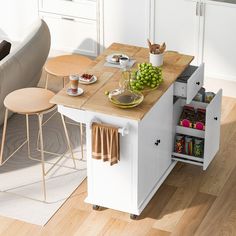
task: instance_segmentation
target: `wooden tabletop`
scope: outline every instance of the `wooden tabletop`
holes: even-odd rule
[[[149,53],[147,48],[145,48],[115,43],[114,43],[98,57],[94,61],[85,72],[96,75],[99,79],[96,83],[89,85],[80,85],[80,87],[84,89],[84,94],[77,97],[71,97],[66,94],[66,88],[62,90],[49,101],[54,104],[85,110],[96,112],[137,120],[141,120],[145,115],[172,84],[191,62],[195,57],[172,52],[166,52],[164,56],[163,73],[164,81],[160,87],[156,90],[152,91],[145,95],[144,101],[138,106],[134,108],[128,109],[117,108],[110,102],[105,94],[105,91],[110,91],[119,87],[118,84],[121,77],[121,70],[116,68],[108,67],[104,66],[106,56],[112,53],[124,53],[136,60],[136,62],[133,68],[137,68],[137,63],[148,62],[149,58]]]

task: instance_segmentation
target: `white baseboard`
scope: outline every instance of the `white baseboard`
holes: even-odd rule
[[[204,86],[206,89],[206,91],[211,91],[216,93],[221,87],[223,90],[223,96],[234,97],[236,98],[236,80],[234,83],[234,81],[219,79],[207,77],[206,76]]]

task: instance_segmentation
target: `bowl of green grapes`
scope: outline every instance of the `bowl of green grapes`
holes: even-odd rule
[[[138,70],[132,71],[131,76],[130,82],[130,86],[133,91],[139,91],[144,92],[153,90],[158,88],[163,81],[162,70],[160,67],[151,66],[153,65],[150,63],[140,63],[142,64],[138,64]]]

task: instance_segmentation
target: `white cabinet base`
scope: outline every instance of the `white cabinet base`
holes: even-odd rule
[[[90,204],[100,206],[109,208],[120,211],[126,212],[130,214],[140,215],[141,213],[150,201],[160,187],[166,179],[177,163],[177,161],[172,161],[171,165],[169,167],[161,178],[156,184],[153,188],[152,190],[147,197],[142,203],[142,204],[136,207],[127,209],[128,208],[117,208],[112,204],[109,206],[105,203],[101,201],[97,201],[96,197],[90,196],[85,199],[85,202]]]
[[[161,97],[158,101],[140,121],[89,111],[84,111],[66,107],[58,106],[58,111],[68,117],[78,122],[86,123],[87,173],[87,189],[88,195],[85,201],[95,206],[110,208],[120,211],[126,212],[133,215],[140,215],[151,199],[174,167],[178,161],[199,165],[205,170],[211,162],[219,148],[220,123],[221,103],[222,91],[220,90],[210,104],[192,101],[190,104],[196,108],[206,108],[206,126],[205,131],[188,130],[177,126],[178,121],[183,107],[188,99],[188,91],[186,91],[186,99],[178,98],[173,106],[174,86],[173,84]],[[94,120],[98,120],[103,123],[122,128],[127,126],[128,134],[120,137],[120,161],[111,167],[109,162],[105,162],[98,160],[92,158],[92,135],[91,124]],[[195,135],[205,139],[205,143],[204,158],[199,158],[176,154],[173,158],[174,135],[176,131],[189,135]],[[194,75],[190,81],[195,81],[187,86],[187,90],[195,91],[190,96],[191,98],[196,91],[195,78]],[[214,138],[210,137],[215,134]]]
[[[87,171],[87,188],[88,196],[85,201],[90,204],[114,209],[136,215],[140,214],[177,163],[171,160],[172,146],[173,92],[173,85],[172,85],[146,115],[141,121],[133,120],[115,116],[88,111],[83,111],[58,105],[58,111],[68,117],[78,122],[82,122],[86,124],[86,137]],[[127,127],[129,133],[124,136],[120,135],[120,161],[111,167],[109,162],[105,162],[98,160],[92,158],[92,137],[91,122],[98,119],[103,123],[112,125],[116,127]],[[161,141],[158,144],[157,139]]]

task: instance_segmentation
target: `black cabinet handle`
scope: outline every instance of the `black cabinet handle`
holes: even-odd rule
[[[159,138],[158,140],[156,140],[155,144],[157,147],[160,143],[161,142]]]
[[[200,85],[200,82],[196,82],[197,85]]]
[[[219,117],[214,117],[214,121],[215,119],[217,122],[218,118]]]

